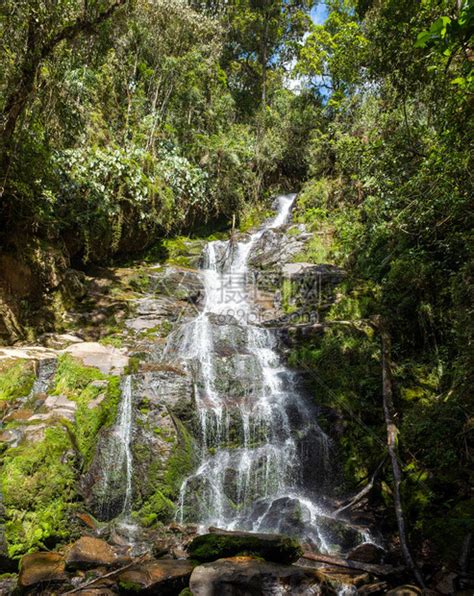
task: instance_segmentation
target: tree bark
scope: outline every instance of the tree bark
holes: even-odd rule
[[[424,580],[412,556],[408,543],[400,488],[402,480],[402,473],[399,461],[398,452],[398,436],[399,432],[395,422],[395,411],[393,401],[393,383],[391,363],[391,341],[390,336],[383,323],[380,316],[374,322],[380,336],[382,356],[382,388],[383,408],[387,433],[387,443],[388,451],[392,466],[392,470],[394,481],[394,502],[400,541],[401,550],[407,566],[412,572],[416,580],[421,587],[425,588]]]

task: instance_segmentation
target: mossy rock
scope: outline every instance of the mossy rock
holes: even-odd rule
[[[34,362],[30,360],[7,360],[0,363],[0,401],[12,401],[18,398],[27,396],[30,392],[35,379]]]
[[[272,534],[257,534],[245,532],[228,532],[220,531],[214,533],[206,534],[196,537],[187,548],[190,558],[201,563],[211,562],[218,559],[245,554],[261,557],[266,560],[287,564],[297,561],[302,554],[302,550],[298,542],[284,535]]]

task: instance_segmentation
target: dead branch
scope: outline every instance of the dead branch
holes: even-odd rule
[[[120,568],[113,570],[94,579],[87,583],[80,586],[69,591],[64,593],[64,596],[75,593],[79,592],[102,580],[113,576],[143,561],[148,557],[148,553],[146,553],[135,559],[126,565]]]
[[[324,564],[351,569],[361,570],[381,577],[392,575],[399,573],[405,569],[402,567],[395,567],[391,565],[370,564],[349,559],[342,559],[334,556],[304,551],[302,558]]]
[[[352,507],[359,502],[366,495],[372,490],[374,484],[374,480],[386,461],[386,456],[382,461],[381,461],[372,475],[367,485],[358,493],[345,504],[332,513],[335,516],[337,516],[348,509]]]

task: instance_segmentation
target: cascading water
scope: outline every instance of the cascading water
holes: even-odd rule
[[[132,499],[132,455],[131,446],[132,424],[132,375],[127,375],[122,381],[121,401],[118,409],[117,420],[106,447],[108,467],[104,470],[102,492],[104,496],[101,513],[104,520],[120,515],[126,518],[131,513]]]
[[[266,230],[283,225],[288,219],[295,195],[280,196],[276,217],[245,242],[217,241],[207,244],[202,271],[205,289],[205,298],[202,312],[192,321],[183,325],[170,339],[166,354],[180,358],[193,373],[201,437],[201,462],[197,470],[183,482],[180,495],[178,518],[181,522],[196,522],[202,527],[217,526],[221,528],[257,531],[284,532],[298,536],[317,545],[320,549],[329,550],[336,541],[327,523],[329,518],[312,497],[322,490],[327,476],[327,438],[316,423],[314,411],[305,403],[296,386],[296,375],[282,365],[276,350],[276,340],[272,332],[255,324],[256,311],[249,294],[249,256]]]

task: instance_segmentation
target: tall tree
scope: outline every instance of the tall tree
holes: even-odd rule
[[[81,2],[66,0],[58,2],[50,2],[46,0],[36,0],[32,2],[5,3],[2,9],[2,21],[11,25],[15,22],[25,23],[24,30],[21,34],[24,51],[20,51],[13,70],[12,79],[8,84],[10,89],[2,107],[0,118],[2,128],[1,157],[1,164],[4,170],[8,167],[12,141],[19,119],[26,107],[33,91],[37,74],[41,65],[62,42],[72,41],[80,35],[90,33],[107,20],[122,6],[129,0],[91,1],[85,0]]]

